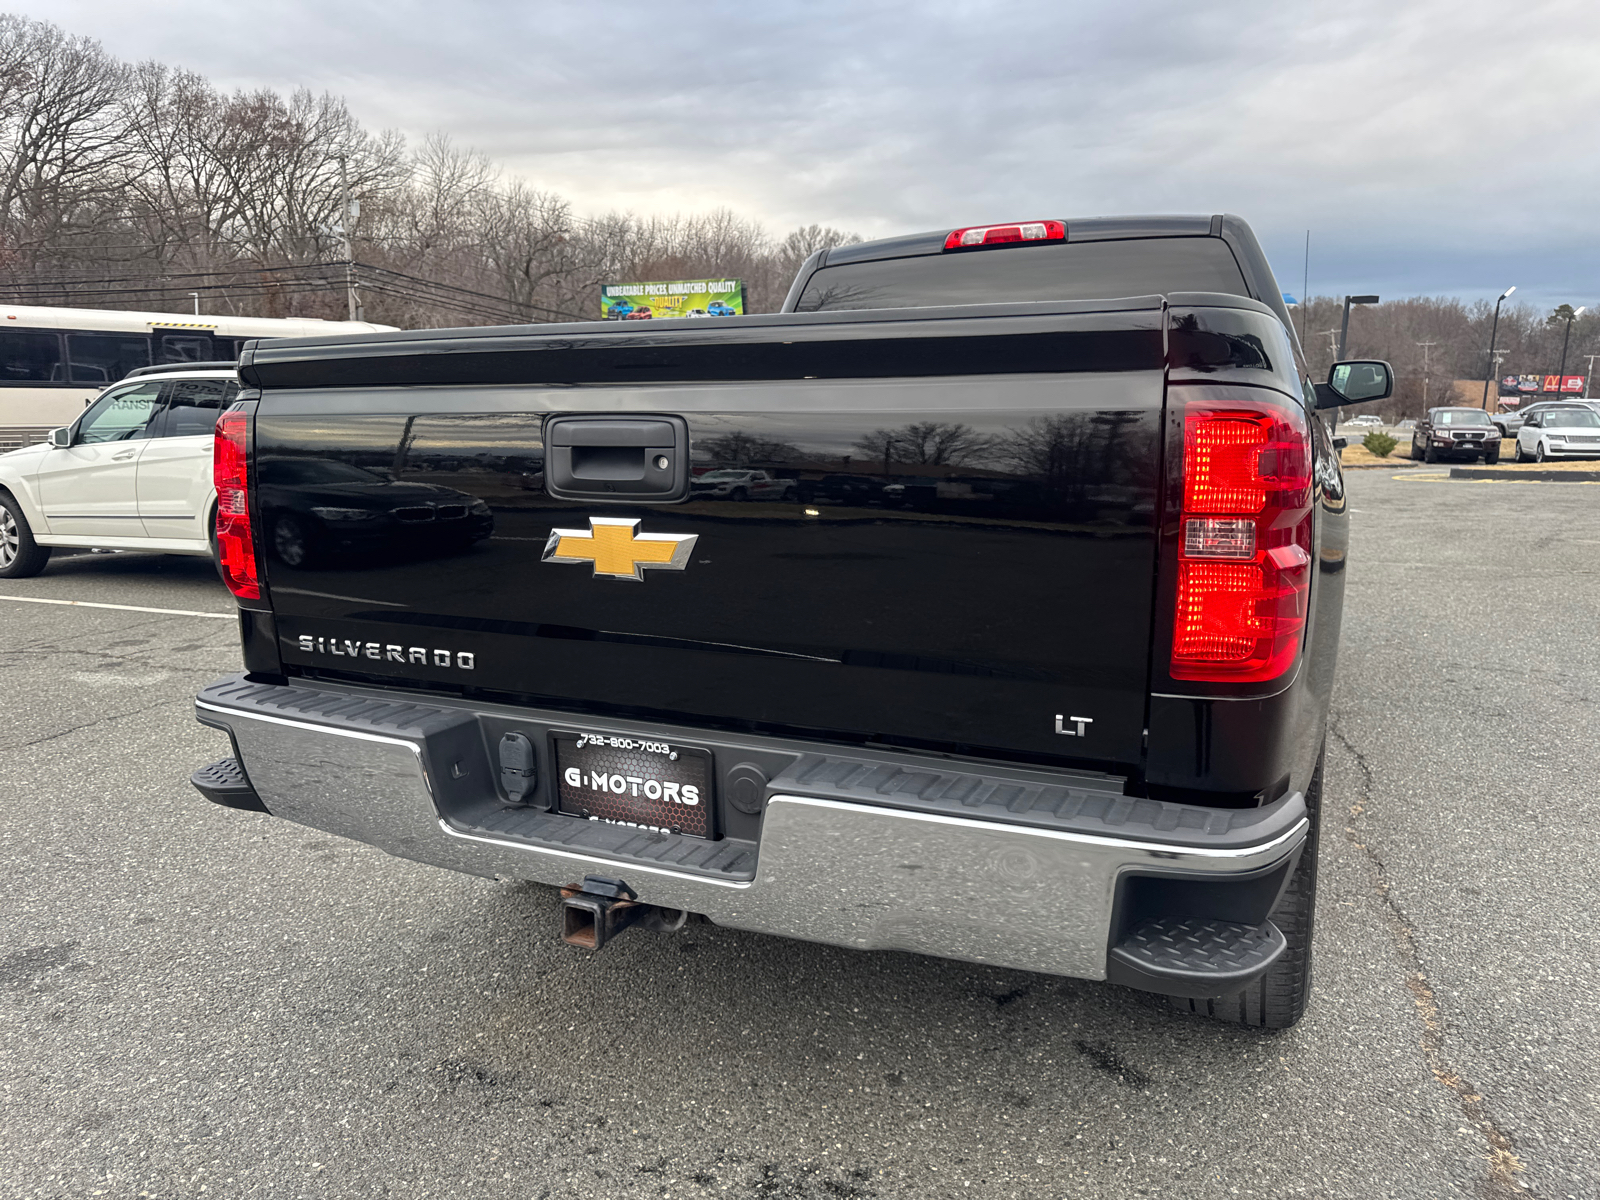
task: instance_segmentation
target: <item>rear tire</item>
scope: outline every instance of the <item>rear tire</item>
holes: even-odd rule
[[[1238,994],[1210,1000],[1175,997],[1168,998],[1175,1008],[1225,1022],[1266,1029],[1287,1029],[1301,1020],[1310,998],[1313,960],[1312,951],[1321,803],[1326,749],[1325,743],[1305,797],[1310,824],[1300,860],[1286,888],[1268,916],[1288,941],[1285,951],[1261,979]]]
[[[729,499],[735,502],[745,502],[749,500],[749,492],[743,487],[734,489],[730,492]]]
[[[43,570],[51,555],[51,548],[37,544],[19,503],[10,495],[0,492],[0,578],[25,578],[35,576]]]
[[[1498,450],[1484,456],[1484,461],[1486,465],[1495,465],[1499,462],[1500,454]]]

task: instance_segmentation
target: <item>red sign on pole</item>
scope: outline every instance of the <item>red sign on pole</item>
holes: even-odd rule
[[[1559,377],[1554,375],[1547,375],[1543,377],[1542,388],[1542,392],[1549,393],[1555,393],[1559,391]]]
[[[1581,393],[1585,391],[1585,379],[1581,376],[1563,376],[1560,389],[1564,393]]]

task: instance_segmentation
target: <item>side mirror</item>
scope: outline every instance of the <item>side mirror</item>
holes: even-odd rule
[[[1316,385],[1318,410],[1387,398],[1392,395],[1394,382],[1393,370],[1388,363],[1380,360],[1337,362],[1330,370],[1328,383]]]
[[[69,448],[72,443],[72,428],[70,426],[51,429],[47,439],[50,446],[54,448]]]

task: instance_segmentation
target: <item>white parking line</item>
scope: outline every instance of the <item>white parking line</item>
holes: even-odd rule
[[[193,611],[69,600],[13,596],[0,596],[0,601],[85,607],[166,615],[176,615],[236,621],[236,613],[223,614],[212,612]]]

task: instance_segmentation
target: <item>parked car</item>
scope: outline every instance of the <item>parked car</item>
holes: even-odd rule
[[[233,363],[210,362],[139,368],[101,393],[71,425],[51,431],[48,441],[0,455],[0,577],[32,577],[44,568],[54,547],[129,549],[201,556],[214,554],[213,438],[217,417],[239,390]]]
[[[799,484],[799,497],[804,502],[822,501],[846,504],[863,505],[885,499],[888,490],[882,480],[871,476],[848,474],[831,474],[815,480],[802,480]],[[893,494],[898,496],[904,489],[898,485],[888,485],[899,489]]]
[[[763,500],[792,500],[798,495],[798,484],[793,479],[778,479],[766,470],[723,469],[710,471],[693,479],[691,483],[691,497],[696,499]]]
[[[1348,419],[1343,423],[1349,427],[1358,427],[1381,428],[1385,424],[1381,418],[1373,414],[1363,414]]]
[[[1394,426],[1394,431],[1410,431],[1414,429],[1417,423],[1416,419],[1412,418],[1404,418]]]
[[[1481,409],[1462,407],[1431,408],[1412,431],[1411,459],[1434,463],[1442,459],[1479,458],[1490,464],[1498,462],[1502,437],[1499,430]]]
[[[263,456],[257,467],[259,502],[270,552],[288,567],[299,569],[318,565],[336,554],[361,556],[392,551],[444,552],[468,546],[492,534],[493,518],[486,502],[472,495],[436,484],[395,480],[385,474],[345,462],[317,457]]]
[[[1515,457],[1518,462],[1532,461],[1542,462],[1558,458],[1600,458],[1600,414],[1587,406],[1571,405],[1550,408],[1545,411],[1531,414],[1518,433],[1515,445]]]
[[[1510,412],[1493,414],[1491,419],[1501,430],[1503,436],[1515,436],[1530,415],[1551,410],[1585,406],[1583,401],[1541,401]]]
[[[712,301],[706,308],[707,314],[714,317],[731,316],[738,315],[737,309],[721,301]]]

